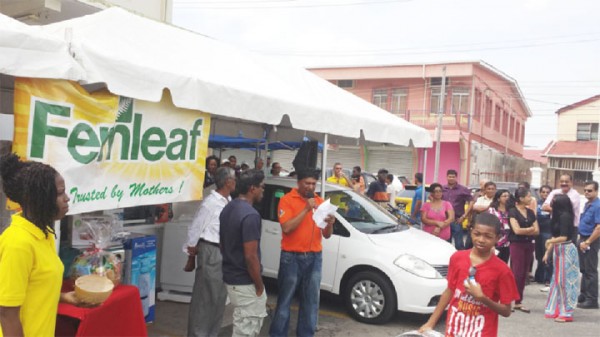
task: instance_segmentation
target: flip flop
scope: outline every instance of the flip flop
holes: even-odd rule
[[[555,322],[560,323],[572,322],[573,320],[573,318],[571,317],[558,317],[554,319]]]

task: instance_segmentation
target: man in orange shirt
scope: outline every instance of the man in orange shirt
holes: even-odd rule
[[[335,218],[331,213],[326,219],[327,225],[322,229],[318,227],[313,218],[314,209],[324,201],[315,192],[319,172],[311,168],[298,172],[297,179],[298,186],[282,197],[279,203],[279,219],[282,229],[282,235],[280,263],[278,275],[278,285],[279,289],[277,307],[270,328],[270,336],[288,336],[290,313],[290,306],[295,293],[299,290],[299,309],[296,333],[299,336],[315,336],[318,313],[322,262],[322,237],[328,238],[332,235]]]

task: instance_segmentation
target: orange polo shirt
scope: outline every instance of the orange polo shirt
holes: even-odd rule
[[[295,230],[288,234],[282,233],[281,250],[291,252],[321,252],[322,248],[321,242],[322,236],[321,230],[312,219],[313,212],[307,212],[302,221]],[[307,202],[305,198],[299,194],[297,188],[295,188],[280,199],[279,206],[279,222],[282,224],[293,218],[301,212],[306,206]],[[324,200],[317,195],[315,195],[316,206],[320,205]]]

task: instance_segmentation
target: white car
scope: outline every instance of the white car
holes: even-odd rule
[[[347,310],[353,318],[364,323],[381,324],[387,322],[398,310],[416,313],[432,313],[447,285],[445,278],[450,257],[455,251],[454,247],[447,242],[422,231],[399,224],[396,218],[364,196],[344,187],[326,183],[326,198],[339,207],[336,216],[333,234],[329,239],[323,239],[323,259],[321,289],[342,296]],[[263,218],[262,227],[261,252],[264,277],[277,278],[280,256],[282,230],[277,218],[280,197],[298,185],[295,178],[267,178],[263,201],[257,207]],[[319,183],[316,190],[320,190]]]

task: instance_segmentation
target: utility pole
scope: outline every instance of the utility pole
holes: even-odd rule
[[[442,78],[441,89],[438,107],[438,117],[436,133],[436,149],[434,169],[434,177],[433,181],[438,182],[439,165],[440,157],[441,134],[443,121],[444,108],[445,96],[446,72],[446,65],[443,68]]]
[[[507,181],[506,170],[506,164],[508,152],[507,153],[509,139],[510,129],[510,128],[515,126],[508,125],[506,129],[506,133],[505,146],[503,159],[502,170],[502,175],[504,180]],[[509,99],[509,106],[508,111],[509,111],[507,120],[502,123],[508,123],[510,122],[510,118],[512,115],[512,96],[510,96]],[[500,131],[502,132],[503,126]]]

